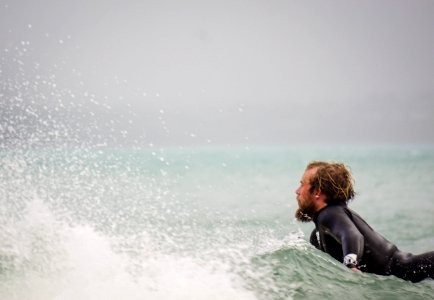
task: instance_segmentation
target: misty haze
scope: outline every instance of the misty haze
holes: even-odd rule
[[[63,1],[2,1],[0,17],[2,133],[10,139],[21,131],[22,138],[29,139],[32,131],[53,131],[52,135],[70,134],[65,139],[146,145],[192,145],[334,143],[358,143],[431,144],[434,140],[434,55],[434,5],[432,1],[213,1]]]

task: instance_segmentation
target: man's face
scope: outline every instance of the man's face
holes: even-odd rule
[[[301,179],[299,188],[296,191],[298,205],[299,207],[296,212],[295,217],[299,220],[303,222],[307,222],[311,221],[316,210],[315,202],[313,194],[310,191],[311,186],[310,182],[311,178],[315,175],[317,168],[311,168],[313,169],[306,170]]]

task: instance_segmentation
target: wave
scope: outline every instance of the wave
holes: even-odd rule
[[[255,299],[254,295],[242,287],[235,275],[229,271],[229,266],[219,260],[207,261],[198,257],[189,257],[174,253],[170,255],[155,251],[156,246],[145,234],[123,239],[107,236],[86,225],[78,225],[72,226],[58,222],[42,202],[35,198],[28,206],[22,220],[8,226],[4,224],[1,233],[2,245],[0,249],[0,298],[5,300],[32,299],[190,299]]]
[[[415,285],[393,277],[353,273],[327,255],[316,250],[307,243],[298,224],[287,224],[286,212],[278,212],[281,203],[267,201],[276,178],[272,176],[262,183],[269,188],[263,192],[263,197],[246,196],[240,199],[238,189],[245,190],[255,173],[250,171],[234,178],[232,171],[219,170],[218,176],[207,177],[204,171],[194,174],[204,182],[187,180],[183,177],[160,174],[159,169],[149,170],[143,164],[136,168],[134,163],[113,153],[106,157],[92,152],[83,156],[79,153],[61,152],[57,158],[52,152],[40,153],[30,152],[25,155],[5,153],[2,158],[0,173],[0,300],[129,299],[332,299],[340,298],[367,299],[431,299],[434,289],[432,279]],[[233,190],[221,191],[213,187],[226,176],[228,181],[234,181]],[[139,153],[134,159],[143,163],[143,154]]]

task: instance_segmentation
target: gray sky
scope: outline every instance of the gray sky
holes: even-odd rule
[[[16,91],[26,87],[18,81],[29,81],[35,95],[28,91],[23,101],[52,101],[47,110],[54,108],[64,122],[79,123],[92,117],[103,134],[124,134],[131,140],[157,144],[212,144],[371,143],[434,143],[434,1],[406,0],[325,1],[261,0],[177,1],[173,0],[137,1],[84,1],[43,1],[2,0],[0,4],[0,50],[3,81],[14,82]],[[7,98],[12,93],[2,92],[2,106],[11,105]],[[42,88],[44,79],[51,82],[51,86]]]

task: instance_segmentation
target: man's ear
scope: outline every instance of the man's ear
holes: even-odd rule
[[[321,193],[320,189],[318,189],[314,191],[314,197],[315,199],[319,199],[319,198],[321,194]]]

